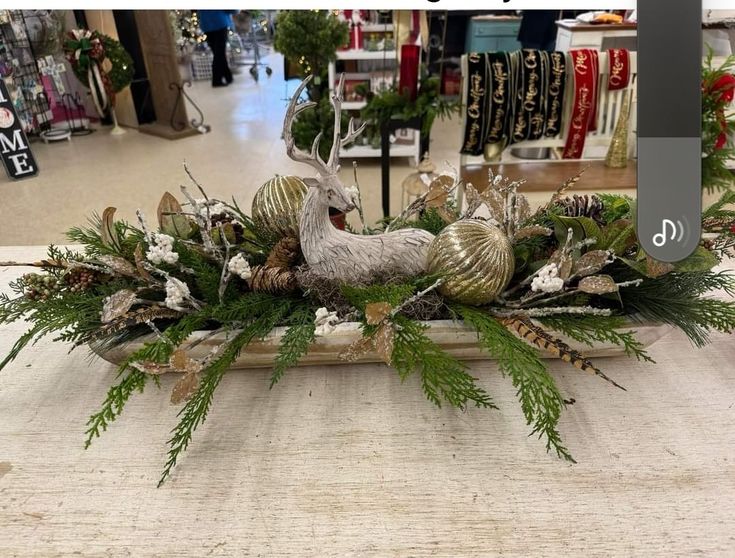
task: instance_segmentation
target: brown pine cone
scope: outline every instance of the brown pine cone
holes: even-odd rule
[[[251,271],[252,275],[248,281],[251,290],[255,292],[262,292],[276,295],[289,293],[297,290],[297,279],[295,273],[287,269],[275,267],[264,266],[254,266]]]
[[[299,241],[291,237],[285,237],[278,242],[271,251],[266,261],[266,266],[285,269],[293,267],[301,257],[301,250]]]

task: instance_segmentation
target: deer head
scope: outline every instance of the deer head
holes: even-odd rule
[[[305,163],[314,168],[317,172],[316,178],[307,178],[303,181],[311,188],[316,189],[320,202],[326,206],[331,207],[344,212],[348,212],[355,208],[354,202],[350,193],[339,179],[338,174],[340,169],[339,160],[340,149],[354,141],[364,130],[366,122],[356,129],[354,119],[350,119],[347,134],[342,138],[341,131],[341,106],[343,98],[344,80],[344,74],[341,74],[337,89],[330,99],[334,112],[334,132],[332,145],[328,159],[324,162],[319,153],[319,147],[322,136],[320,132],[314,140],[310,152],[303,151],[296,146],[291,131],[292,124],[298,114],[317,105],[313,101],[298,103],[298,99],[313,76],[309,76],[303,80],[290,100],[284,120],[283,131],[283,137],[286,144],[287,154],[292,160]]]

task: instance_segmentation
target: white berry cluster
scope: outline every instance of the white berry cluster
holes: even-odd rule
[[[532,281],[531,286],[531,290],[535,292],[542,291],[540,292],[551,293],[559,291],[564,287],[564,280],[559,277],[559,271],[558,266],[554,263],[550,263],[540,269]]]
[[[235,256],[230,260],[228,264],[228,268],[229,272],[239,277],[244,280],[249,280],[252,274],[250,266],[248,262],[241,253]]]
[[[210,216],[212,215],[227,214],[228,212],[227,206],[223,203],[215,200],[197,199],[196,202],[201,208],[200,212],[205,215],[209,214]]]
[[[162,233],[155,233],[151,235],[151,241],[146,256],[148,260],[157,265],[164,263],[173,265],[178,262],[179,255],[173,251],[174,238],[170,236]]]
[[[315,314],[315,327],[316,325],[315,334],[317,336],[325,336],[330,334],[335,330],[338,323],[340,322],[336,312],[330,312],[324,307],[320,307]]]
[[[166,293],[165,305],[170,308],[176,310],[181,310],[184,302],[190,295],[190,291],[187,284],[173,277],[169,277],[165,285]]]

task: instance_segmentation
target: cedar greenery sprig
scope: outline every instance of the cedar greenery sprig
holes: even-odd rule
[[[532,426],[531,434],[537,434],[539,438],[545,438],[547,451],[554,450],[558,456],[572,462],[576,462],[562,442],[558,429],[558,424],[565,402],[554,381],[541,360],[537,351],[512,334],[494,318],[480,309],[464,305],[452,305],[452,309],[468,324],[477,330],[479,341],[492,357],[497,360],[500,371],[511,378],[528,425]]]
[[[177,462],[179,456],[188,446],[197,427],[205,421],[209,411],[214,393],[225,373],[246,346],[254,339],[263,337],[269,333],[277,323],[287,315],[291,307],[291,299],[283,299],[276,302],[267,312],[262,314],[243,327],[225,347],[222,352],[203,372],[199,387],[179,413],[180,421],[173,431],[169,444],[168,458],[158,485],[161,486]]]
[[[452,406],[464,409],[470,403],[477,407],[490,408],[497,408],[486,391],[476,384],[476,379],[469,374],[467,365],[448,354],[424,334],[429,326],[403,316],[395,316],[393,320],[395,325],[395,335],[391,364],[397,371],[403,382],[414,372],[420,373],[422,389],[429,400],[440,408],[445,401]],[[365,335],[371,334],[366,330]]]
[[[143,392],[148,375],[132,365],[139,362],[165,363],[179,346],[195,331],[203,327],[206,322],[206,315],[189,315],[172,325],[163,332],[161,338],[149,343],[128,357],[118,368],[118,378],[123,378],[109,389],[106,397],[99,411],[90,416],[87,425],[85,448],[89,448],[94,438],[100,437],[100,431],[105,431],[110,424],[118,418],[129,399],[136,391]]]
[[[306,354],[315,336],[314,307],[305,301],[292,313],[289,319],[290,325],[284,334],[276,356],[270,382],[271,389],[279,382],[288,368],[296,365],[301,357]]]

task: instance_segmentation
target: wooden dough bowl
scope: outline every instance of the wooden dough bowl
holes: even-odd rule
[[[448,353],[461,360],[491,360],[490,355],[479,345],[476,332],[462,323],[448,320],[429,321],[428,336]],[[299,361],[299,366],[316,365],[345,364],[339,357],[340,353],[361,336],[359,322],[346,322],[338,325],[335,331],[327,336],[315,338],[307,354]],[[263,339],[251,342],[234,363],[232,369],[268,368],[272,366],[286,327],[277,327]],[[191,358],[203,359],[217,345],[221,344],[225,335],[220,333],[214,335],[206,331],[199,331],[192,335],[188,341],[200,341],[187,351]],[[672,331],[671,326],[651,323],[634,324],[625,330],[635,330],[637,338],[646,348]],[[571,347],[589,357],[605,357],[621,356],[625,353],[620,347],[606,343],[600,343],[591,348],[561,335],[557,335]],[[153,340],[152,336],[146,336],[124,345],[97,354],[105,360],[114,364],[120,364],[131,354],[142,347],[145,342]],[[371,352],[355,362],[364,363],[376,363],[382,361],[375,353]]]

